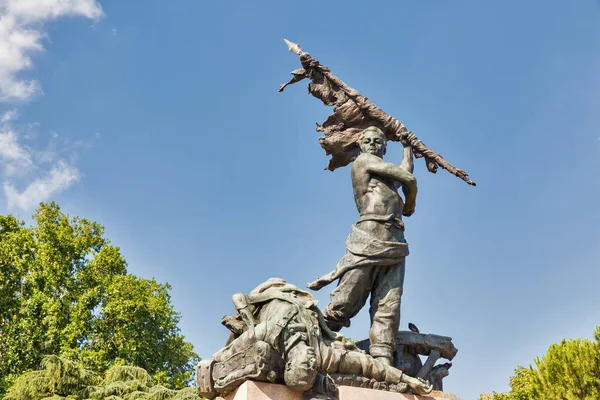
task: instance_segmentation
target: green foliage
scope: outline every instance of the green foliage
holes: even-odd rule
[[[181,315],[173,310],[169,293],[169,285],[127,274],[126,263],[118,247],[113,246],[103,235],[105,229],[97,223],[80,218],[68,218],[55,203],[41,204],[34,216],[35,226],[27,227],[11,215],[0,217],[0,397],[22,372],[34,370],[39,366],[44,355],[51,354],[66,357],[97,373],[103,374],[110,365],[136,365],[143,368],[159,383],[176,388],[184,387],[189,382],[197,356],[181,334],[177,325]]]
[[[532,381],[536,373],[536,371],[531,368],[518,367],[515,371],[515,375],[510,378],[511,391],[507,393],[503,393],[483,394],[480,396],[480,400],[534,400],[538,398],[535,396],[532,385]]]
[[[55,356],[47,356],[41,361],[42,369],[37,371],[30,372],[20,377],[11,388],[5,398],[7,400],[28,399],[45,398],[58,396],[65,397],[72,393],[78,393],[84,391],[87,387],[97,384],[101,382],[101,378],[96,374],[79,366],[75,363],[69,360]]]
[[[38,400],[47,399],[60,400],[64,399],[77,400],[200,400],[197,389],[190,387],[179,390],[171,390],[159,385],[155,385],[149,373],[142,368],[130,366],[113,366],[106,373],[104,379],[92,372],[67,359],[55,356],[48,356],[42,359],[42,369],[23,374],[9,390],[4,400]]]
[[[511,391],[507,393],[497,393],[481,395],[480,400],[595,400],[600,399],[600,325],[594,332],[595,341],[576,339],[564,340],[557,344],[551,345],[544,356],[535,360],[535,365],[528,368],[518,367],[510,381]]]
[[[564,340],[559,344],[552,344],[544,357],[535,361],[538,372],[533,386],[539,398],[551,400],[557,399],[572,400],[595,400],[600,399],[600,344],[597,340],[593,342],[588,340],[574,339],[570,340]]]
[[[131,366],[127,367],[123,366],[114,366],[107,371],[105,377],[105,384],[111,384],[120,381],[137,381],[141,382],[144,386],[151,386],[152,379],[146,370],[142,368]]]

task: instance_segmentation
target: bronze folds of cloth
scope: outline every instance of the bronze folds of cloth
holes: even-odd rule
[[[475,186],[475,182],[471,180],[466,172],[454,166],[445,160],[441,155],[430,149],[399,121],[383,111],[361,94],[347,85],[337,77],[325,66],[302,50],[299,45],[288,41],[284,39],[290,51],[299,55],[302,68],[292,71],[292,79],[278,88],[281,93],[287,86],[307,78],[311,81],[308,85],[308,89],[311,94],[322,101],[325,105],[334,107],[334,111],[323,124],[317,124],[317,130],[325,135],[319,139],[319,143],[331,158],[326,169],[333,171],[352,162],[359,152],[356,142],[360,133],[369,126],[375,126],[381,129],[388,140],[404,143],[410,145],[416,158],[424,158],[428,171],[435,173],[441,167],[469,184]]]

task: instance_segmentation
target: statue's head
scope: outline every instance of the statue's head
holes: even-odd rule
[[[383,132],[378,128],[374,126],[371,126],[362,131],[359,137],[358,143],[362,152],[372,154],[382,158],[386,151],[386,147],[387,141],[385,136]]]
[[[286,355],[284,376],[284,380],[287,386],[296,391],[305,391],[310,389],[314,384],[318,371],[316,363],[317,357],[313,348],[301,341],[290,349]]]

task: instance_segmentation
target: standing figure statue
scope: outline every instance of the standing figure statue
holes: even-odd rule
[[[370,127],[361,132],[358,143],[361,150],[350,169],[356,205],[360,215],[358,220],[353,226],[346,243],[347,252],[339,262],[334,271],[307,286],[315,291],[338,279],[338,285],[331,294],[331,302],[323,312],[325,320],[330,329],[337,332],[343,327],[349,327],[351,318],[358,314],[370,295],[370,343],[369,354],[389,366],[392,362],[400,320],[400,304],[405,272],[405,258],[409,253],[404,234],[404,224],[401,217],[413,215],[415,208],[417,185],[413,172],[413,154],[410,146],[405,145],[402,163],[398,166],[383,160],[386,149],[386,139],[384,133],[376,127]],[[401,187],[406,201],[396,191]]]

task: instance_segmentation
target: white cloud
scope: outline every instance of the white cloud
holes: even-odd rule
[[[26,146],[22,143],[27,140],[25,135],[20,134],[9,122],[11,119],[6,114],[0,117],[3,122],[0,126],[0,168],[3,178],[3,187],[7,205],[9,209],[16,208],[29,211],[41,202],[49,200],[53,195],[66,189],[81,179],[82,173],[72,164],[76,157],[75,153],[70,153],[71,163],[62,156],[65,151],[56,150],[59,145],[64,148],[72,148],[76,152],[81,151],[83,142],[78,141],[70,145],[68,141],[58,143],[58,136],[54,131],[50,135],[49,141],[44,149],[36,149]]]
[[[42,90],[37,80],[29,80],[20,78],[18,74],[33,67],[32,56],[44,50],[42,40],[45,36],[43,29],[44,24],[50,21],[61,17],[74,16],[84,17],[95,20],[102,16],[102,8],[96,0],[0,0],[0,101],[24,101]]]
[[[4,182],[4,190],[7,200],[8,208],[12,208],[17,207],[24,210],[28,210],[38,205],[39,203],[47,200],[56,193],[66,189],[80,179],[81,175],[80,171],[63,160],[59,160],[52,168],[47,175],[37,178],[32,182],[20,193],[10,182]]]
[[[33,163],[30,152],[18,142],[17,134],[7,127],[0,130],[0,162],[3,167],[5,177],[10,178],[20,175],[28,171],[33,167]]]
[[[16,119],[18,118],[18,111],[14,109],[8,111],[4,114],[1,116],[0,121],[1,123],[5,123]]]

